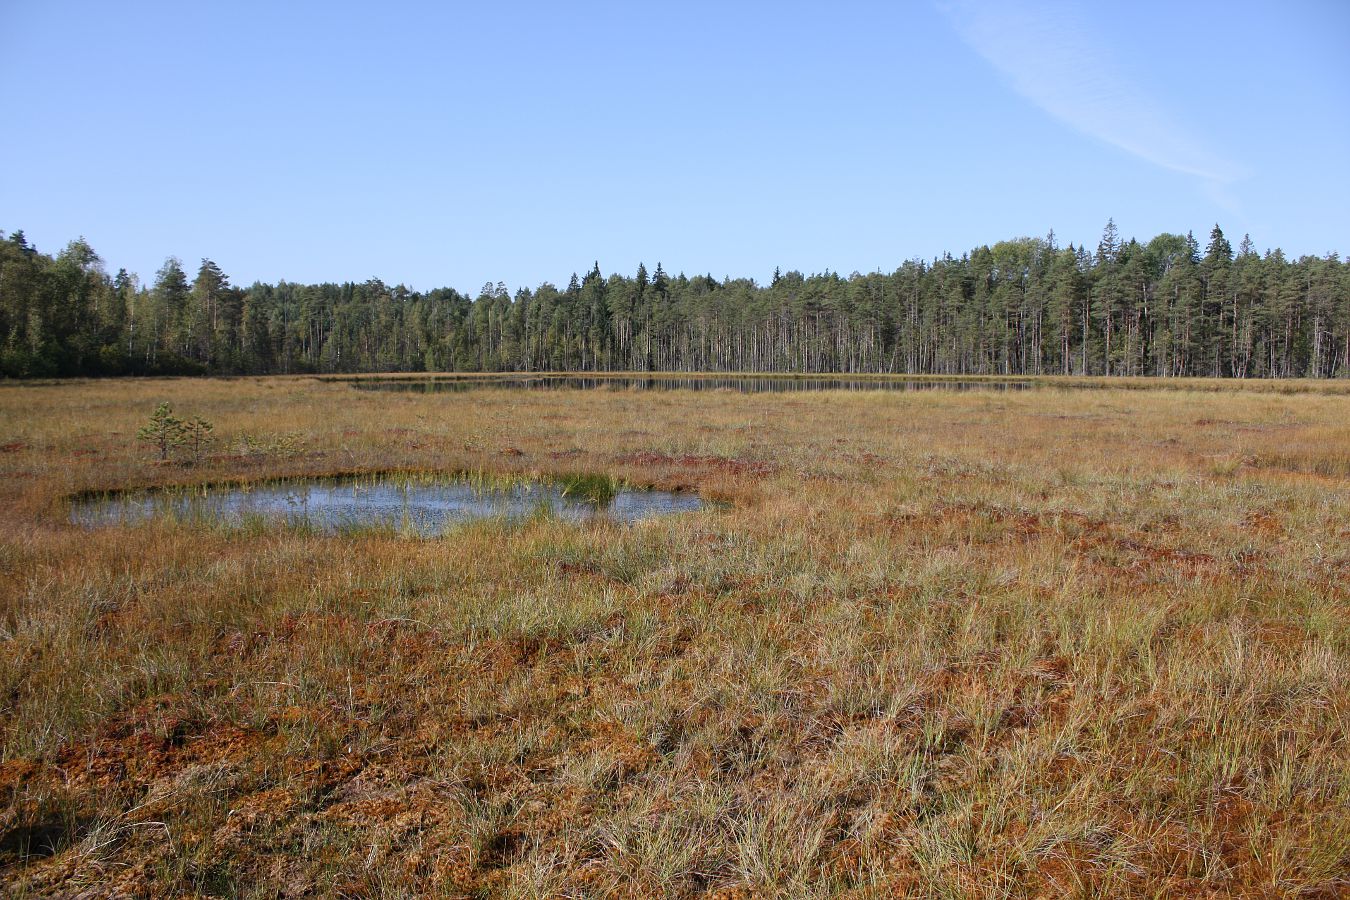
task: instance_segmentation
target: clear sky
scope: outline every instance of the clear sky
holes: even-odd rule
[[[1350,249],[1350,1],[1085,3],[931,2],[509,3],[128,3],[0,0],[0,78],[8,94],[0,124],[0,230],[21,229],[45,252],[83,234],[114,270],[122,265],[148,279],[171,253],[193,270],[202,257],[212,257],[235,282],[383,280],[413,287],[559,284],[597,259],[606,273],[662,262],[668,271],[767,278],[775,266],[809,272],[891,270],[904,260],[1055,229],[1061,242],[1096,242],[1109,216],[1127,237],[1194,229],[1202,242],[1217,220],[1235,243],[1248,231],[1259,249],[1280,246],[1293,255]]]

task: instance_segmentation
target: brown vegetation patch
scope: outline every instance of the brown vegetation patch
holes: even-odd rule
[[[1254,455],[1248,460],[1249,464],[1255,467],[1335,479],[1350,477],[1350,452],[1315,452],[1269,451]]]
[[[734,475],[747,475],[763,477],[773,474],[779,467],[765,461],[709,455],[690,455],[672,456],[654,451],[640,451],[635,453],[627,454],[616,457],[618,463],[649,468],[677,468],[701,470]]]

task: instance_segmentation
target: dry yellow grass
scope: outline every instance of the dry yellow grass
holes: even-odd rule
[[[1344,896],[1350,881],[1350,396],[1340,393],[1119,389],[971,393],[781,394],[481,391],[440,395],[359,392],[344,384],[295,379],[112,381],[0,387],[0,882],[10,894],[281,896],[725,897]],[[611,473],[642,483],[696,488],[730,507],[632,526],[480,523],[438,540],[150,525],[86,531],[65,524],[61,497],[86,489],[388,468]],[[295,433],[304,452],[288,458],[222,452],[198,468],[157,465],[133,434],[160,399],[212,420],[224,445],[248,435]]]

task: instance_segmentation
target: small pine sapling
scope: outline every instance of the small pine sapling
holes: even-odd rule
[[[137,433],[137,439],[152,444],[158,451],[160,461],[168,460],[173,449],[183,444],[186,439],[186,427],[182,420],[173,415],[173,411],[170,403],[162,402],[157,407],[151,417],[149,424],[139,429]]]
[[[194,465],[200,463],[202,454],[214,441],[212,434],[214,427],[212,423],[196,415],[184,424],[184,435],[186,446],[191,452]]]

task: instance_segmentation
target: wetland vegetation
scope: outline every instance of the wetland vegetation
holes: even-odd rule
[[[1020,391],[530,391],[489,387],[453,394],[354,391],[345,383],[278,378],[104,380],[0,385],[0,882],[11,895],[720,897],[1342,896],[1350,884],[1350,396],[1335,382],[1054,382]],[[330,478],[397,471],[411,483],[459,471],[559,485],[558,494],[596,501],[626,483],[721,501],[720,507],[620,524],[606,517],[480,518],[435,539],[409,540],[394,529],[238,528],[152,518],[90,529],[68,521],[68,498],[112,491]],[[162,454],[136,433],[162,402],[211,424],[214,442],[197,456]]]

